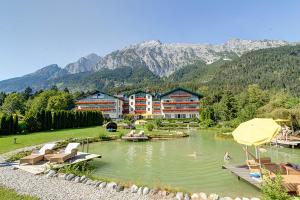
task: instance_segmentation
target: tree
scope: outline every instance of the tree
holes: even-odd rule
[[[24,90],[23,96],[24,94],[24,99],[28,100],[32,95],[33,91],[32,88],[28,87]]]
[[[1,109],[2,111],[8,114],[14,114],[18,112],[22,113],[22,115],[25,111],[25,100],[23,96],[19,93],[11,93],[13,94],[9,94],[5,99],[4,103],[2,104]]]
[[[61,95],[57,96],[53,96],[49,98],[47,106],[47,109],[53,111],[66,110],[68,107],[68,102],[67,102],[65,97]]]
[[[217,105],[215,108],[216,111],[219,115],[221,119],[221,120],[225,121],[229,121],[237,117],[237,103],[235,98],[232,92],[228,90],[226,90],[221,100]]]
[[[66,89],[65,87],[63,91],[66,93],[70,93],[68,88],[66,86]]]
[[[7,95],[5,94],[7,93],[1,92],[0,93],[0,108],[4,102],[5,99]]]

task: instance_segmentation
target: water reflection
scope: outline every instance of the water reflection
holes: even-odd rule
[[[149,144],[146,146],[145,159],[145,167],[151,167],[152,156],[153,152],[153,146]]]
[[[132,165],[134,160],[134,158],[136,155],[136,147],[132,145],[128,147],[127,153],[127,157],[126,161],[128,165]]]

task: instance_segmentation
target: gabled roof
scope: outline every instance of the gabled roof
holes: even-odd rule
[[[153,96],[150,92],[143,91],[141,90],[137,90],[139,91],[132,92],[127,95],[130,96],[134,94],[141,93],[149,94]]]
[[[82,99],[89,97],[88,96],[95,95],[101,93],[114,98],[118,99],[123,101],[124,100],[120,98],[110,94],[96,90],[95,91],[91,93],[91,94],[85,97],[81,98]]]
[[[194,95],[198,97],[198,98],[202,98],[204,96],[202,94],[196,93],[186,89],[178,87],[179,88],[176,88],[172,90],[161,95],[160,98],[161,98],[170,94],[177,91],[183,91]]]

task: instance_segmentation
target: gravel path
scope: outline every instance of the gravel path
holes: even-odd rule
[[[97,199],[106,200],[147,200],[170,199],[170,198],[159,196],[147,195],[145,196],[132,193],[127,189],[121,192],[111,191],[109,188],[101,189],[98,187],[86,185],[81,183],[77,183],[68,181],[58,178],[48,178],[43,175],[36,175],[36,176],[20,170],[13,170],[12,167],[0,167],[0,185],[16,190],[19,194],[27,194],[38,197],[44,200],[63,200],[67,199],[78,200],[93,200]]]

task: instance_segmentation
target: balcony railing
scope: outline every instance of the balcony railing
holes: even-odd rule
[[[115,104],[115,102],[113,101],[77,101],[76,103],[77,105],[88,104]]]
[[[146,107],[146,104],[135,104],[136,107]]]
[[[81,109],[77,108],[77,110],[85,111],[86,109],[86,111],[88,110],[92,110],[107,111],[115,111],[115,108],[79,108]]]
[[[135,113],[142,114],[142,113],[146,113],[146,110],[135,110]]]
[[[160,103],[156,103],[152,105],[155,106],[160,107],[162,105]]]
[[[183,101],[185,102],[163,102],[163,104],[173,105],[174,104],[178,104],[189,105],[193,104],[191,105],[195,104],[199,104],[199,101],[195,101],[191,102]]]
[[[142,97],[139,97],[135,98],[135,100],[146,100],[146,98]]]
[[[178,109],[174,108],[176,109],[164,109],[161,111],[166,112],[190,112],[199,111],[199,108],[192,108]]]
[[[170,95],[171,98],[181,98],[186,97],[190,97],[193,95],[187,94],[173,94],[175,95]]]

